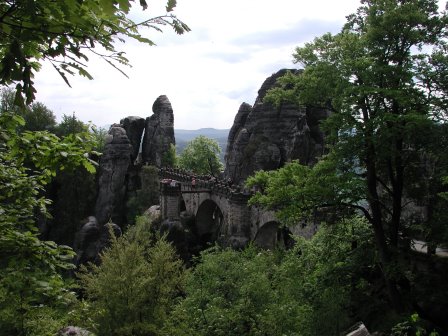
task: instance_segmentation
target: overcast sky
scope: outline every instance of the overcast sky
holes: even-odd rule
[[[55,112],[59,121],[62,115],[74,113],[83,121],[91,121],[98,126],[109,125],[131,115],[146,117],[152,115],[152,104],[159,95],[167,95],[173,107],[176,128],[195,129],[206,127],[221,128],[230,128],[241,103],[253,104],[260,86],[267,77],[283,68],[296,68],[291,56],[295,47],[327,32],[338,33],[345,21],[345,16],[355,11],[359,4],[357,0],[183,0],[179,0],[174,13],[193,30],[185,35],[176,35],[167,28],[164,33],[147,32],[157,45],[152,47],[134,42],[129,42],[119,47],[125,52],[133,67],[124,69],[130,79],[125,77],[102,60],[93,58],[89,63],[89,70],[95,80],[74,77],[70,79],[73,88],[68,87],[54,70],[46,64],[36,76],[37,98]],[[136,17],[153,16],[160,14],[165,2],[160,0],[151,0],[148,10],[132,14]],[[158,2],[159,8],[154,7]]]

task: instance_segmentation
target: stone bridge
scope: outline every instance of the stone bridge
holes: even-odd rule
[[[234,248],[241,248],[245,246],[251,241],[262,247],[271,249],[278,245],[287,245],[291,243],[290,233],[306,236],[310,236],[314,234],[316,228],[312,226],[299,226],[289,229],[280,227],[273,211],[267,211],[254,206],[249,206],[248,201],[252,193],[240,187],[209,176],[194,175],[182,170],[171,168],[161,168],[159,172],[161,192],[161,199],[160,206],[162,221],[170,223],[180,223],[183,229],[191,230],[202,245],[217,242],[224,246],[230,246]]]

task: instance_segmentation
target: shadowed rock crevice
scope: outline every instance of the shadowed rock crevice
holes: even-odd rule
[[[143,132],[145,127],[145,119],[140,117],[133,116],[129,116],[121,120],[120,123],[125,130],[129,140],[132,146],[132,162],[134,162],[137,158],[140,150]]]

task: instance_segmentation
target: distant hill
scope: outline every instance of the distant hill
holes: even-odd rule
[[[174,129],[175,135],[177,153],[180,154],[183,150],[187,144],[187,143],[200,135],[213,139],[217,141],[221,149],[221,159],[222,163],[224,160],[225,148],[226,150],[228,135],[230,130],[228,129],[203,128],[196,130]]]

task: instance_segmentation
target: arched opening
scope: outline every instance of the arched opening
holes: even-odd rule
[[[221,210],[215,202],[211,200],[205,200],[199,207],[196,216],[196,233],[199,240],[199,243],[203,249],[214,243],[217,239],[219,235],[223,222],[224,218]]]
[[[181,212],[186,211],[186,204],[184,199],[183,198],[182,196],[179,201],[180,203],[179,207],[180,211]]]
[[[270,221],[260,227],[255,237],[254,242],[259,247],[266,249],[273,249],[277,247],[286,248],[290,248],[293,244],[293,240],[291,236],[291,231],[285,227],[281,227],[279,222],[274,221]]]

